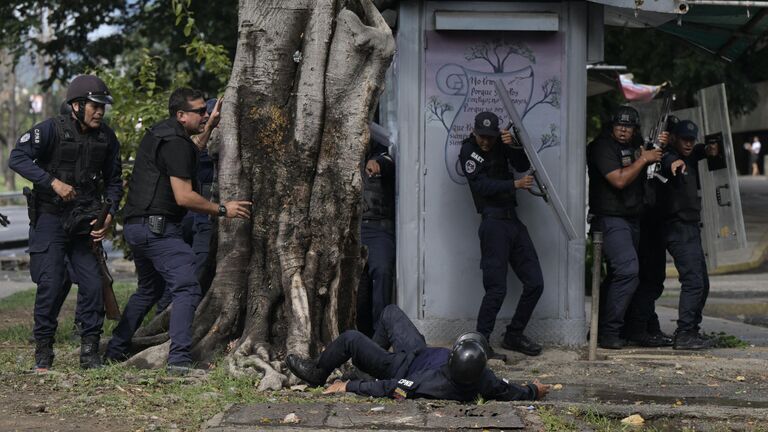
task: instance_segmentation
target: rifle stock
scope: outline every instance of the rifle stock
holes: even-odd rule
[[[101,241],[97,242],[92,242],[92,250],[97,260],[101,276],[103,301],[107,319],[114,320],[119,320],[121,313],[113,289],[113,279],[107,266],[106,258],[106,254],[103,248]],[[103,228],[107,216],[112,205],[112,200],[106,199],[102,206],[94,228],[97,230]]]

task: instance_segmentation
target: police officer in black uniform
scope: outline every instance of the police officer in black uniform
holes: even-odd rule
[[[627,106],[617,108],[611,119],[611,127],[587,146],[587,159],[589,179],[589,204],[593,227],[603,232],[603,252],[608,265],[608,272],[601,286],[600,313],[598,343],[602,348],[621,349],[626,343],[620,336],[626,311],[639,282],[638,275],[639,268],[638,261],[639,219],[643,206],[644,183],[647,179],[646,168],[648,164],[660,161],[661,149],[646,150],[636,139],[639,125],[639,115],[635,109]]]
[[[215,99],[210,99],[205,102],[209,118],[202,133],[192,136],[192,140],[200,150],[197,173],[197,189],[202,197],[208,200],[212,200],[212,191],[215,167],[214,160],[209,153],[207,145],[213,131],[218,125],[220,117],[220,102]],[[191,246],[196,258],[195,263],[195,273],[199,281],[204,285],[202,279],[209,253],[212,230],[211,216],[203,212],[188,211],[182,221],[183,240]],[[156,309],[158,313],[164,310],[170,305],[172,298],[170,290],[166,289],[162,297],[158,302]],[[203,290],[202,295],[206,295]]]
[[[489,340],[495,325],[497,315],[506,296],[508,263],[523,284],[523,290],[514,315],[506,330],[501,347],[533,356],[540,354],[543,347],[524,336],[523,332],[543,291],[543,278],[538,257],[525,225],[519,219],[515,210],[517,204],[515,196],[516,189],[528,189],[533,186],[534,179],[529,174],[515,181],[512,170],[524,172],[530,169],[530,163],[520,145],[514,145],[512,135],[506,130],[499,130],[499,118],[491,112],[481,112],[476,116],[473,133],[463,141],[459,157],[464,174],[468,181],[477,212],[483,216],[479,231],[481,249],[481,264],[485,292],[478,315],[476,330]],[[504,355],[496,354],[491,347],[488,357],[504,359]]]
[[[250,218],[250,201],[232,201],[222,204],[212,203],[198,193],[196,180],[199,151],[189,136],[203,131],[208,115],[202,93],[188,88],[179,88],[171,94],[169,102],[169,118],[151,127],[140,143],[135,162],[125,209],[124,236],[133,254],[138,276],[137,291],[131,296],[109,343],[105,357],[110,361],[120,361],[126,358],[132,337],[145,316],[162,295],[167,285],[172,294],[172,308],[169,331],[171,341],[168,360],[168,372],[183,374],[189,372],[193,365],[190,350],[192,343],[191,326],[196,308],[201,298],[200,286],[195,275],[195,256],[191,247],[182,240],[181,221],[188,209],[215,216],[233,218]]]
[[[681,287],[679,305],[679,314],[673,348],[694,350],[712,347],[712,340],[700,334],[700,324],[702,320],[702,313],[709,291],[709,283],[705,258],[701,242],[700,229],[701,201],[698,192],[698,162],[704,158],[718,156],[719,150],[716,143],[708,145],[696,144],[698,133],[698,127],[693,121],[685,120],[678,123],[675,128],[675,137],[669,150],[662,159],[662,174],[670,180],[660,188],[660,205],[664,219],[664,235],[667,249],[670,253],[678,270]]]
[[[361,229],[361,239],[368,251],[368,258],[358,291],[357,328],[366,335],[371,335],[378,326],[379,318],[384,307],[391,303],[395,258],[394,220],[395,212],[395,165],[385,145],[372,139],[362,176],[363,180],[363,209]]]
[[[475,332],[461,335],[451,349],[426,346],[425,340],[405,314],[395,305],[388,305],[382,313],[379,326],[372,339],[355,330],[347,330],[331,343],[316,361],[301,358],[290,353],[285,362],[294,375],[314,386],[323,386],[331,372],[349,360],[360,370],[373,376],[375,380],[336,381],[327,388],[324,393],[337,393],[352,392],[363,396],[390,397],[397,399],[425,398],[453,400],[467,402],[474,401],[479,395],[488,400],[539,400],[549,391],[549,386],[535,381],[531,384],[520,386],[500,379],[486,366],[488,345],[484,336]]]
[[[58,323],[57,318],[61,305],[60,297],[67,274],[67,259],[78,284],[77,318],[81,326],[80,366],[84,368],[95,368],[101,365],[98,348],[104,315],[101,280],[96,259],[91,249],[91,241],[101,241],[107,233],[123,192],[122,188],[119,143],[113,131],[103,123],[105,105],[113,103],[110,93],[102,79],[92,75],[82,75],[75,78],[68,87],[66,101],[72,108],[72,113],[51,118],[35,126],[21,137],[11,154],[8,166],[34,184],[30,213],[29,253],[31,278],[38,284],[34,311],[35,367],[39,370],[48,370],[54,361],[53,341]],[[102,204],[102,196],[110,199],[113,205],[102,229],[92,230]]]
[[[658,228],[664,224],[663,210],[658,199],[663,183],[653,179],[646,182],[645,187],[646,196],[644,200],[646,205],[640,217],[640,236],[638,248],[639,270],[639,284],[625,315],[625,325],[622,331],[622,336],[629,345],[636,345],[646,347],[664,347],[673,345],[673,338],[662,331],[658,316],[655,311],[655,303],[663,293],[666,276],[666,243],[663,230]],[[680,121],[677,117],[670,115],[667,119],[666,131],[661,134],[664,153],[667,149],[665,141],[674,140],[674,126]]]

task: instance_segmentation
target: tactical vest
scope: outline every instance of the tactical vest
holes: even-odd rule
[[[103,182],[101,176],[102,168],[107,158],[108,146],[106,135],[102,129],[84,134],[79,132],[75,121],[64,115],[60,115],[54,118],[56,138],[45,159],[37,160],[38,166],[59,180],[74,187],[81,198],[90,197],[97,199],[102,192]],[[51,187],[40,187],[35,184],[34,188],[41,212],[60,213],[62,209],[61,200]]]
[[[138,149],[130,182],[130,187],[125,212],[126,217],[164,214],[171,218],[181,220],[187,210],[177,204],[171,186],[169,176],[159,171],[157,164],[158,151],[163,143],[173,139],[182,139],[189,142],[189,138],[178,135],[175,129],[170,122],[176,120],[168,120],[160,123],[148,130],[141,142]]]
[[[598,145],[602,146],[606,145],[617,151],[616,158],[627,158],[628,166],[635,162],[635,148],[621,145],[608,136],[602,136],[588,145],[587,155],[589,167],[589,204],[590,212],[596,215],[613,216],[634,217],[639,215],[643,207],[643,183],[646,179],[644,169],[634,181],[623,189],[614,188],[602,174],[592,164],[590,155]]]
[[[369,177],[365,171],[362,175],[363,179],[363,211],[362,218],[365,220],[394,220],[395,209],[393,192],[385,184],[384,180],[381,176],[373,177]]]
[[[698,194],[698,165],[696,161],[689,158],[685,160],[687,168],[685,173],[679,173],[671,178],[668,182],[660,188],[661,198],[661,202],[665,219],[670,220],[676,219],[688,222],[696,222],[700,221],[701,206],[701,200]]]

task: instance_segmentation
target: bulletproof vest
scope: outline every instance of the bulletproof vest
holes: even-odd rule
[[[593,153],[598,146],[608,146],[616,152],[616,157],[621,160],[624,167],[628,166],[635,162],[636,148],[628,146],[623,146],[611,137],[603,135],[588,145],[587,155],[589,174],[589,204],[590,212],[596,215],[632,217],[639,215],[643,207],[643,184],[646,180],[644,169],[634,181],[623,189],[614,188],[602,174],[596,168],[591,161]]]
[[[170,122],[175,120],[171,119],[157,124],[147,131],[138,148],[126,204],[126,217],[156,214],[161,214],[180,220],[187,211],[177,204],[170,183],[170,177],[158,169],[157,159],[160,146],[164,143],[174,139],[181,139],[189,141],[188,137],[178,135],[176,130]]]
[[[475,152],[480,153],[484,160],[482,168],[489,178],[499,180],[514,180],[511,170],[510,162],[505,151],[506,146],[499,141],[493,146],[489,152],[482,152],[472,136],[463,142],[473,146]],[[486,207],[505,208],[515,207],[517,205],[515,193],[513,189],[491,196],[484,196],[480,194],[471,186],[471,192],[476,209],[480,214]]]
[[[675,176],[669,179],[668,183],[658,189],[661,195],[660,200],[665,218],[668,220],[676,219],[688,222],[696,222],[700,221],[701,206],[701,201],[698,195],[698,164],[690,158],[685,160],[687,168],[685,173],[679,173]]]
[[[60,115],[54,118],[56,138],[46,157],[37,161],[39,166],[54,177],[76,189],[77,195],[83,199],[87,197],[98,200],[102,186],[101,171],[107,157],[108,144],[106,136],[102,128],[82,135],[78,130],[76,121],[65,115]],[[42,212],[58,213],[62,211],[61,200],[51,187],[33,186]]]
[[[394,220],[394,194],[390,187],[386,184],[385,179],[380,176],[370,177],[363,171],[363,211],[362,218],[365,220],[384,220],[382,219]]]

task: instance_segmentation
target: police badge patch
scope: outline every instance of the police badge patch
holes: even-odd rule
[[[467,174],[470,174],[474,172],[476,168],[476,166],[475,162],[471,160],[467,160],[465,164],[465,170]]]
[[[24,134],[19,140],[20,143],[24,143],[28,141],[31,137],[30,133],[28,132]]]

